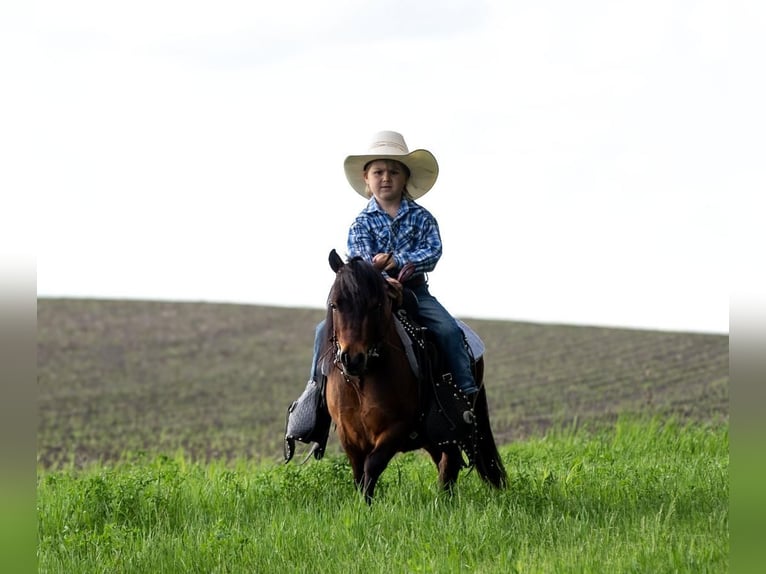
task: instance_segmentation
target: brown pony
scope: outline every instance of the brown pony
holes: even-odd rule
[[[378,479],[396,453],[423,448],[428,452],[438,468],[440,485],[450,491],[456,482],[459,472],[465,465],[461,448],[454,442],[437,444],[429,440],[423,425],[420,384],[408,360],[404,345],[395,327],[391,293],[379,270],[360,258],[353,258],[345,264],[334,249],[329,256],[330,266],[337,275],[329,295],[326,327],[327,339],[322,356],[332,357],[333,366],[328,371],[326,392],[328,409],[337,429],[339,441],[351,464],[354,480],[367,502],[371,502]],[[486,395],[482,382],[483,357],[477,361],[476,382],[480,390],[474,410],[476,417],[476,450],[472,459],[482,479],[498,488],[506,486],[507,476],[495,444],[489,423]]]

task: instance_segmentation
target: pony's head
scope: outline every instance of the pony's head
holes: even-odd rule
[[[367,369],[369,358],[378,356],[391,320],[391,298],[385,282],[380,272],[369,263],[358,257],[352,258],[345,264],[336,251],[332,250],[329,257],[330,266],[337,275],[328,297],[327,331],[335,348],[335,362],[347,376],[358,377],[363,375]]]

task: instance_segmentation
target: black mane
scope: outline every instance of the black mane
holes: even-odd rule
[[[334,283],[328,296],[328,308],[326,324],[330,327],[326,330],[329,338],[333,336],[333,307],[337,308],[350,322],[361,325],[364,319],[374,310],[383,308],[389,301],[385,281],[379,270],[375,269],[371,263],[358,256],[352,258],[338,270]]]
[[[336,280],[330,294],[328,303],[338,305],[341,311],[353,320],[361,320],[367,315],[371,307],[382,303],[387,299],[385,283],[380,272],[369,263],[360,257],[354,257],[337,273]]]

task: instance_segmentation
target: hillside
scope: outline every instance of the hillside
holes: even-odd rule
[[[44,467],[113,460],[127,451],[174,452],[182,449],[195,459],[234,458],[280,459],[286,408],[302,391],[308,374],[314,326],[323,316],[322,310],[222,304],[54,299],[38,299],[38,381],[39,403],[38,461]],[[486,377],[493,427],[499,444],[542,433],[555,424],[607,424],[622,414],[673,416],[707,423],[728,419],[729,385],[729,336],[463,319],[476,330],[486,343]],[[338,448],[333,437],[329,448]]]

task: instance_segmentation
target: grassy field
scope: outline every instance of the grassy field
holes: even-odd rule
[[[462,478],[452,499],[436,490],[434,466],[424,456],[413,453],[398,457],[382,477],[376,502],[369,509],[351,485],[349,466],[339,455],[304,467],[242,462],[231,467],[218,463],[192,463],[181,457],[138,458],[112,465],[46,473],[38,485],[40,572],[191,572],[272,573],[509,572],[728,572],[728,435],[726,427],[683,426],[653,422],[620,421],[611,430],[559,432],[501,448],[512,477],[508,490],[492,492],[473,473]]]
[[[38,463],[46,468],[119,460],[126,450],[171,455],[179,450],[195,461],[248,459],[273,462],[280,458],[286,408],[302,391],[308,376],[314,325],[324,316],[321,310],[213,304],[40,299],[38,303],[38,381],[39,403]],[[554,427],[581,423],[611,425],[619,415],[673,416],[683,421],[728,421],[729,381],[728,336],[549,325],[465,319],[486,342],[486,382],[494,431],[500,445],[539,435]],[[333,438],[327,452],[339,452]]]
[[[486,341],[487,383],[493,426],[510,479],[507,491],[491,491],[472,473],[462,473],[453,498],[437,491],[435,468],[421,452],[397,456],[382,477],[371,509],[352,486],[349,466],[332,438],[326,460],[303,465],[279,465],[286,407],[305,387],[314,326],[322,311],[229,305],[43,299],[38,302],[38,557],[40,572],[483,572],[727,572],[729,564],[728,336],[466,320]]]

